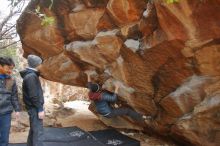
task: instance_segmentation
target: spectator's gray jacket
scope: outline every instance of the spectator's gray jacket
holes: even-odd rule
[[[31,69],[27,69],[25,70],[20,72],[21,76],[23,79],[22,89],[23,93],[23,100],[27,109],[28,110],[32,108],[36,108],[38,111],[39,112],[43,111],[44,99],[43,92],[39,78],[39,74],[38,72]]]
[[[18,112],[19,110],[20,112],[20,107],[18,99],[17,88],[16,81],[9,76],[4,75],[0,75],[0,115],[5,114],[11,113],[14,110]]]

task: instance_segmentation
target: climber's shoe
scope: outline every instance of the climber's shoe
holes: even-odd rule
[[[151,120],[153,118],[150,116],[143,115],[142,118],[145,120]]]
[[[142,117],[145,123],[148,124],[152,121],[152,117],[150,116],[143,115]]]

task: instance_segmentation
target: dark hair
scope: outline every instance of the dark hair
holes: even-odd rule
[[[11,66],[15,66],[15,64],[12,58],[8,57],[6,57],[6,61],[7,60],[9,65]]]
[[[3,66],[7,65],[8,66],[15,66],[15,64],[13,60],[11,59],[13,58],[7,57],[0,57],[0,65]]]
[[[9,64],[8,60],[4,57],[0,57],[0,65],[2,66],[9,65]]]
[[[89,89],[93,92],[98,92],[100,90],[100,86],[96,83],[92,83],[89,85]]]

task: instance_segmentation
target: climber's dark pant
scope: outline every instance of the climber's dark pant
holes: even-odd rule
[[[137,121],[138,121],[142,122],[143,120],[142,115],[131,109],[127,108],[114,108],[116,109],[112,109],[111,113],[105,116],[105,117],[110,118],[118,116],[121,116],[126,115]]]
[[[29,110],[28,111],[30,123],[30,128],[27,142],[27,146],[43,146],[43,120],[39,119],[37,110],[34,108],[33,108]]]

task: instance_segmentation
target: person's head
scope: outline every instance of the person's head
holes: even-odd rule
[[[89,89],[93,92],[98,92],[100,90],[100,86],[96,83],[92,83],[91,85],[90,83]]]
[[[12,73],[12,71],[15,66],[14,61],[9,57],[0,57],[0,74],[11,75]]]
[[[8,57],[6,57],[7,62],[8,60],[9,67],[10,69],[8,71],[8,75],[11,75],[14,67],[15,67],[15,64],[12,58]]]
[[[28,62],[28,66],[31,68],[37,68],[40,64],[41,66],[42,60],[39,56],[33,55],[28,55],[27,60]]]

